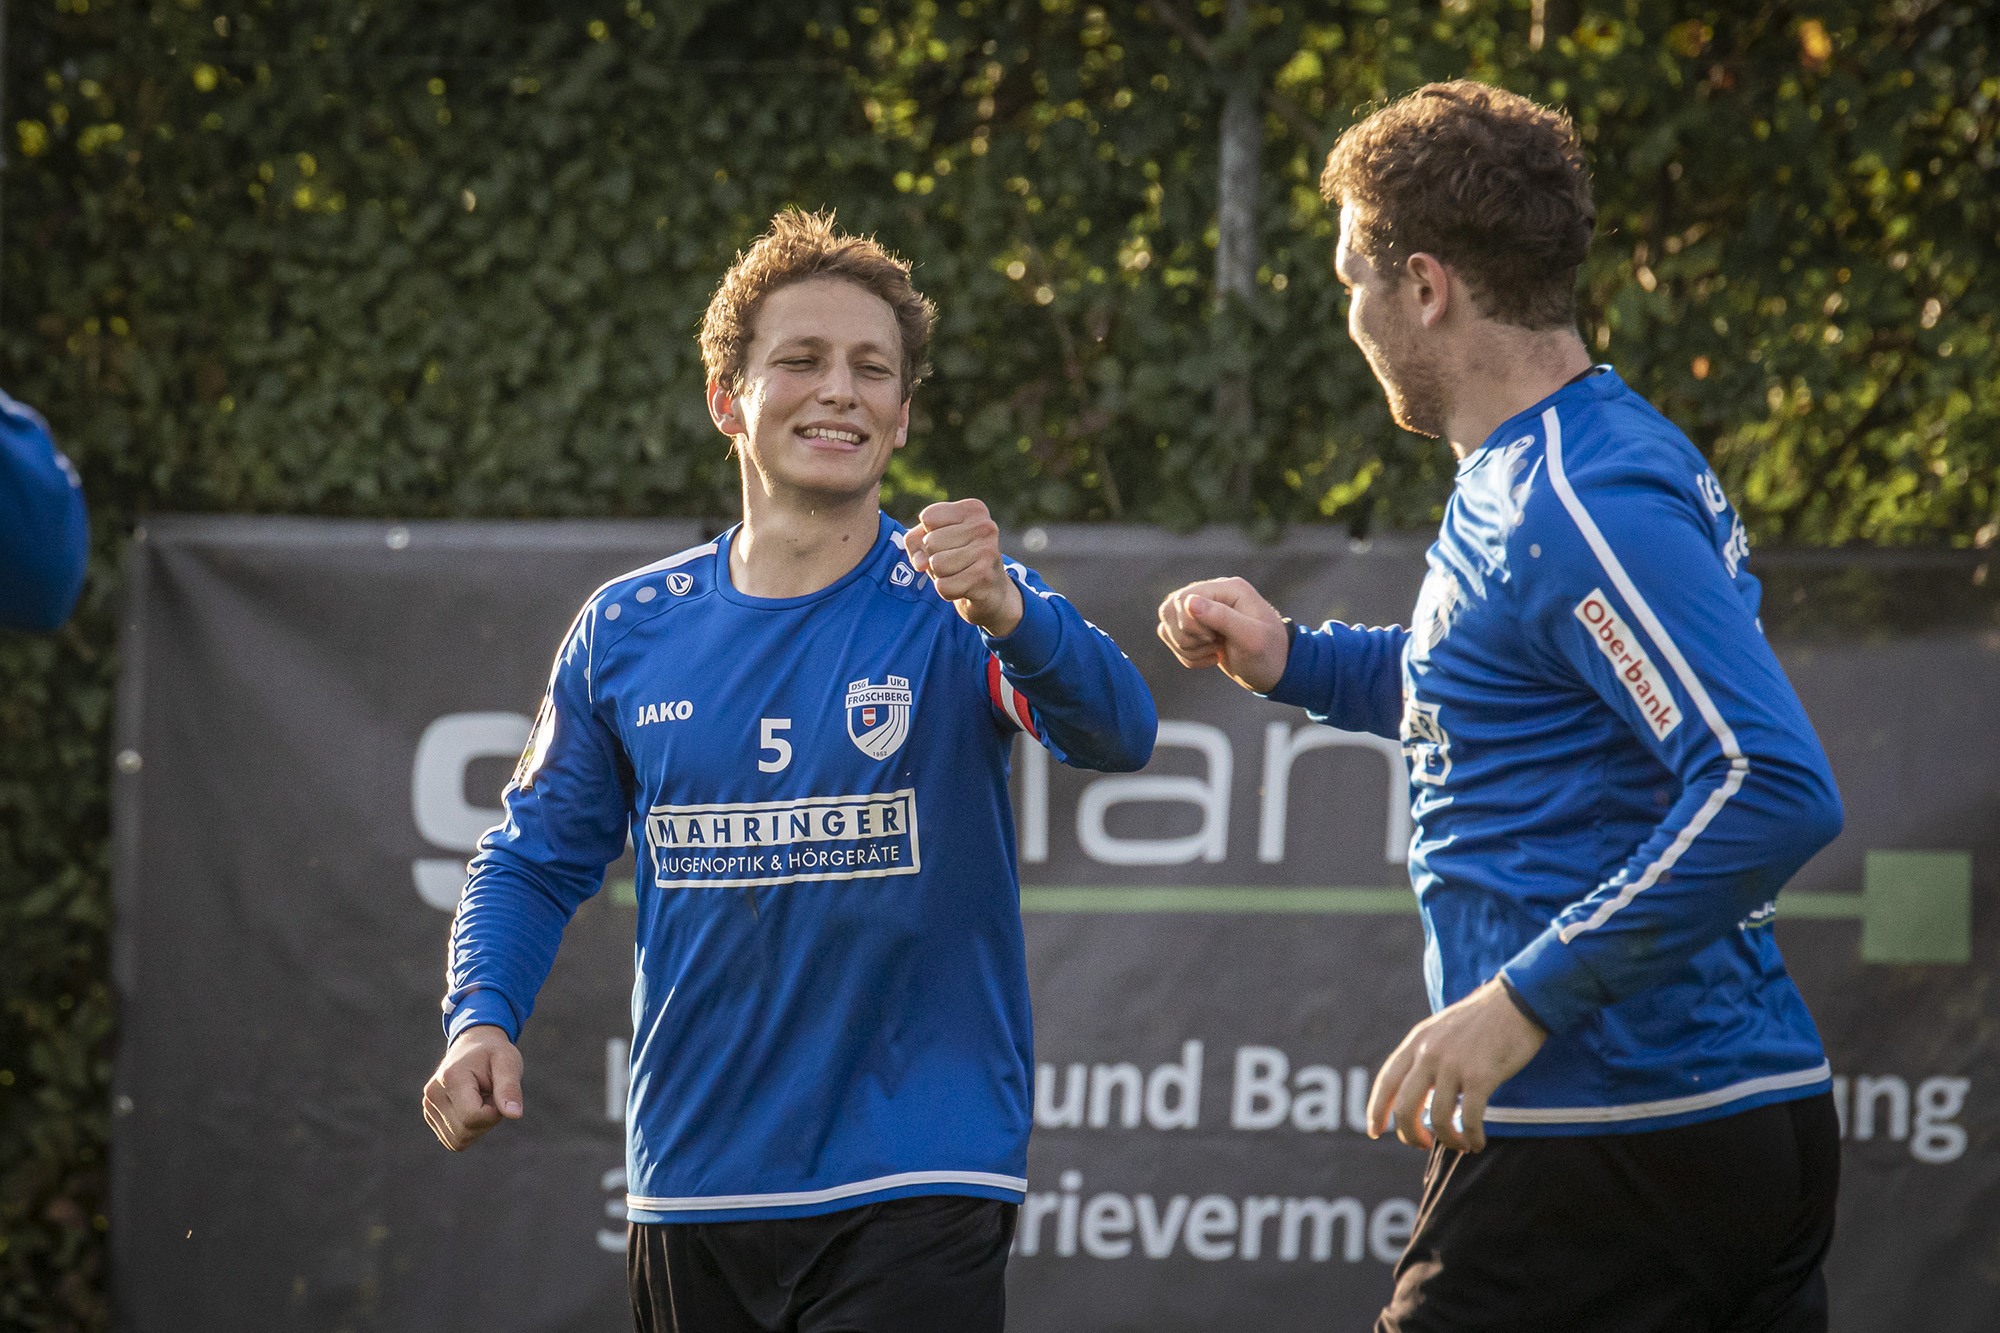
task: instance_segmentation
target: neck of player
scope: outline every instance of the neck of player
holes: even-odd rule
[[[806,596],[828,587],[854,569],[870,552],[879,533],[879,482],[854,495],[802,492],[772,483],[745,460],[743,468],[743,523],[729,551],[732,586],[748,596],[777,599]]]
[[[1475,336],[1461,341],[1460,355],[1450,358],[1445,382],[1451,386],[1444,431],[1456,457],[1462,459],[1481,448],[1503,423],[1548,397],[1593,364],[1583,342],[1573,329],[1529,330],[1480,319]]]

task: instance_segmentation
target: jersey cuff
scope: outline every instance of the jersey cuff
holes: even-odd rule
[[[1500,987],[1510,1002],[1521,1016],[1546,1034],[1547,1026],[1529,1004],[1518,988],[1503,970],[1497,977]]]
[[[1325,714],[1330,706],[1332,692],[1333,652],[1332,636],[1322,631],[1312,631],[1300,627],[1289,633],[1289,644],[1286,665],[1281,677],[1263,697],[1279,703],[1303,707],[1316,713]]]
[[[1570,1031],[1613,1001],[1596,976],[1570,945],[1563,943],[1555,927],[1551,926],[1506,964],[1499,977],[1552,1036]]]
[[[1055,658],[1063,636],[1062,618],[1048,600],[1032,589],[1020,587],[1023,609],[1021,620],[1008,636],[995,636],[982,629],[980,633],[986,645],[998,658],[1009,674],[1018,677],[1032,676],[1040,672]]]
[[[455,1005],[448,997],[444,1002],[445,1008],[444,1025],[448,1044],[469,1027],[491,1025],[501,1028],[511,1041],[518,1042],[520,1021],[512,1004],[497,991],[482,987],[465,992]]]

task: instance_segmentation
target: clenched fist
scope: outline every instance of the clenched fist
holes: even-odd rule
[[[423,1091],[424,1117],[443,1145],[454,1151],[463,1151],[504,1119],[519,1119],[523,1113],[521,1085],[523,1062],[519,1051],[500,1027],[478,1024],[459,1033]]]
[[[951,601],[964,620],[1000,638],[1012,633],[1024,615],[1020,589],[1004,568],[998,541],[999,530],[982,500],[969,499],[931,504],[920,513],[918,524],[906,532],[905,546],[912,567],[930,576],[939,595]]]
[[[1286,670],[1291,638],[1282,617],[1246,579],[1232,577],[1195,582],[1173,592],[1160,604],[1158,635],[1183,666],[1193,669],[1215,666],[1245,688],[1262,695],[1275,686]]]

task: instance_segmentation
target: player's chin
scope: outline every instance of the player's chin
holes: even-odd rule
[[[884,469],[855,467],[851,465],[843,467],[821,467],[805,470],[791,479],[796,491],[831,506],[860,499],[872,493],[879,486]]]

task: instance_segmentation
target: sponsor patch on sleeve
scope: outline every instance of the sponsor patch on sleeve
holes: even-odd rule
[[[1608,660],[1657,739],[1664,740],[1681,724],[1682,712],[1661,675],[1601,589],[1594,589],[1574,608],[1573,612]]]

